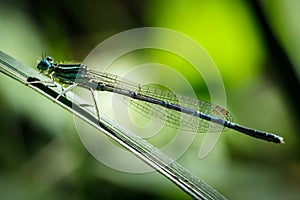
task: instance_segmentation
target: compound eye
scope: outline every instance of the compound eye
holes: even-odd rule
[[[45,59],[40,61],[38,64],[37,68],[42,71],[47,70],[51,67],[51,63],[46,59],[48,58]]]

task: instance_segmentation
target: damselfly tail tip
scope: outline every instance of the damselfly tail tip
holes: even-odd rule
[[[282,137],[279,138],[280,144],[285,144],[284,138]]]

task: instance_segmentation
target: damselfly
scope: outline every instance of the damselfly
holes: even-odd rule
[[[218,132],[226,127],[256,138],[276,143],[284,143],[283,138],[274,134],[257,130],[239,125],[232,122],[232,118],[227,110],[211,103],[188,97],[176,95],[169,91],[156,88],[145,85],[141,85],[124,79],[116,75],[91,70],[86,66],[82,64],[63,64],[55,63],[51,57],[47,56],[38,63],[37,69],[50,76],[52,85],[56,79],[69,85],[57,98],[65,94],[76,86],[78,86],[91,90],[98,118],[99,121],[100,119],[99,111],[96,97],[95,99],[94,91],[105,91],[114,93],[131,99],[130,106],[136,110],[148,116],[150,112],[154,113],[159,116],[157,121],[162,121],[172,127],[184,129],[188,131],[199,132]]]

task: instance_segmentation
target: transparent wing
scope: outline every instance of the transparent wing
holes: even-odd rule
[[[199,111],[210,116],[231,122],[232,118],[229,112],[223,108],[208,102],[184,96],[176,95],[170,91],[152,87],[147,85],[141,85],[112,74],[99,72],[90,70],[87,74],[88,77],[94,81],[101,82],[114,88],[122,89],[135,92],[139,94],[165,101],[193,110]],[[171,127],[186,131],[203,133],[208,131],[211,132],[218,132],[223,131],[224,127],[206,120],[174,110],[150,103],[122,95],[118,95],[122,101],[126,103],[129,107],[148,118]]]

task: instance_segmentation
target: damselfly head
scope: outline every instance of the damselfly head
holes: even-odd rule
[[[38,63],[37,68],[41,71],[47,70],[51,67],[53,63],[53,59],[49,56],[46,57]]]

